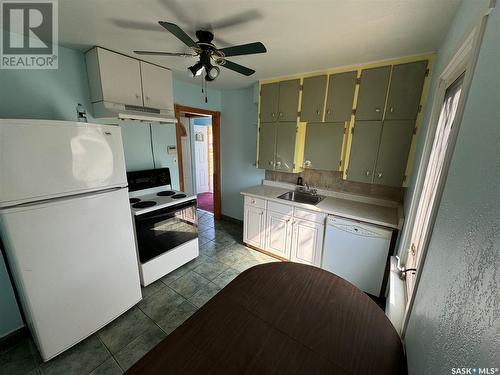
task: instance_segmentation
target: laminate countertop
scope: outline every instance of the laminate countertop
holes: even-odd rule
[[[401,206],[393,202],[387,202],[386,204],[381,200],[344,193],[338,193],[326,191],[319,191],[318,194],[322,195],[326,195],[325,199],[316,205],[306,204],[289,201],[277,198],[281,195],[294,189],[293,186],[288,187],[268,184],[262,184],[242,190],[241,195],[256,197],[302,208],[309,210],[322,212],[326,214],[339,216],[350,219],[382,226],[395,229],[401,229],[403,222],[403,211]]]

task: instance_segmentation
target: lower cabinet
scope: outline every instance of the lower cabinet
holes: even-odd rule
[[[292,223],[292,231],[291,252],[290,261],[320,266],[321,256],[323,241],[324,229],[324,225],[305,220],[298,219],[294,219]]]
[[[254,246],[258,248],[264,248],[265,242],[265,209],[254,207],[249,205],[245,205],[244,212],[244,242],[250,245]]]
[[[268,208],[253,207],[250,199],[244,210],[244,243],[263,250],[269,253],[291,261],[319,266],[321,261],[321,256],[323,244],[325,215],[291,206],[279,204],[268,202],[269,207],[281,208],[281,213]],[[257,200],[256,204],[261,204],[261,207],[268,207]]]

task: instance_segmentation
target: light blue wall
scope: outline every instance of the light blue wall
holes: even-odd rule
[[[194,84],[174,79],[173,83],[174,93],[174,103],[187,106],[215,111],[221,111],[221,91],[219,90],[210,88],[210,82],[208,86],[208,102],[205,104],[204,95],[201,91],[201,85]]]
[[[500,10],[498,5],[490,17],[469,95],[427,255],[405,339],[410,374],[450,374],[453,367],[500,367],[500,167],[499,157],[500,131],[500,46],[498,38],[500,34]],[[478,13],[478,2],[464,0],[443,47],[442,52],[455,50],[464,30],[470,30],[470,24],[476,22]]]
[[[15,299],[14,294],[7,271],[3,257],[0,252],[0,338],[20,328],[24,325]]]
[[[264,176],[264,171],[256,169],[255,165],[256,159],[256,147],[257,125],[258,108],[253,99],[254,92],[252,87],[246,89],[236,90],[223,90],[222,95],[221,132],[221,177],[222,213],[233,218],[243,219],[243,198],[240,194],[241,190],[260,183]]]

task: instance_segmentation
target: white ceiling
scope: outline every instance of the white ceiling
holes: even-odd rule
[[[59,38],[62,45],[83,50],[98,45],[133,56],[133,50],[159,50],[173,52],[188,52],[189,48],[157,24],[161,20],[176,23],[181,27],[196,41],[194,33],[199,28],[210,28],[215,34],[214,42],[219,48],[234,45],[257,41],[263,42],[269,52],[265,54],[232,57],[230,60],[256,70],[255,74],[248,78],[223,68],[220,76],[211,86],[222,88],[238,88],[245,87],[260,79],[349,65],[429,52],[437,50],[448,29],[453,16],[459,4],[460,0],[336,0],[332,1],[244,0],[207,1],[173,0],[60,0],[59,5]],[[192,81],[188,76],[186,68],[195,62],[193,58],[173,57],[142,58],[146,60],[171,68],[177,78]],[[247,20],[236,25],[230,25],[238,20]]]

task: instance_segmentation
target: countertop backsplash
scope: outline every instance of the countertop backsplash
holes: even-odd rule
[[[314,188],[338,191],[343,192],[363,195],[392,200],[399,202],[403,202],[404,188],[400,187],[393,187],[373,184],[369,184],[358,182],[346,181],[341,178],[342,173],[337,171],[327,171],[306,169],[302,172],[298,173],[289,173],[265,170],[265,177],[266,180],[296,184],[298,176],[303,177],[303,182]]]

